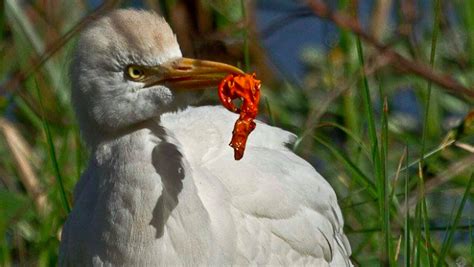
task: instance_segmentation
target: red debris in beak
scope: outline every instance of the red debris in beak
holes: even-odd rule
[[[261,84],[260,80],[257,80],[255,74],[230,74],[221,81],[218,88],[218,93],[221,103],[230,111],[236,113],[241,113],[234,125],[233,135],[229,145],[234,149],[234,159],[239,160],[243,157],[248,136],[255,128],[257,124],[253,121],[256,117],[258,112],[258,106],[260,98],[260,88]],[[236,107],[233,102],[234,99],[241,99],[242,103],[240,107]]]

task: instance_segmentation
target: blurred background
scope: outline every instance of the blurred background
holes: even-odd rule
[[[340,0],[336,1],[244,0],[124,0],[120,1],[76,0],[4,0],[0,9],[0,266],[56,266],[61,228],[73,203],[72,192],[89,155],[82,142],[69,100],[68,64],[78,33],[97,16],[119,7],[152,9],[165,17],[176,33],[184,55],[205,59],[225,61],[257,74],[263,83],[260,119],[268,123],[294,132],[299,138],[291,149],[312,163],[335,189],[345,218],[345,230],[352,244],[354,264],[358,266],[474,266],[474,190],[472,186],[474,163],[474,1],[456,0]],[[219,104],[215,92],[210,91],[200,100],[201,104]]]

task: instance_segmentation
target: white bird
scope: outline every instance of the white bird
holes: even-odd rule
[[[237,115],[217,106],[190,107],[193,95],[187,89],[216,85],[228,73],[241,72],[237,68],[221,63],[183,58],[175,36],[165,20],[153,12],[128,9],[114,11],[92,23],[80,36],[71,68],[72,90],[72,101],[83,137],[91,152],[90,161],[74,191],[74,207],[63,228],[59,260],[61,266],[176,266],[283,265],[350,266],[350,245],[343,231],[343,220],[335,193],[325,179],[308,163],[293,153],[286,145],[294,141],[295,136],[289,132],[258,122],[248,141],[245,155],[241,161],[234,161],[232,149],[228,145]]]

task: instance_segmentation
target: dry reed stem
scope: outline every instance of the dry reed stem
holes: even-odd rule
[[[0,118],[0,131],[4,137],[9,150],[17,167],[20,181],[24,186],[28,194],[33,200],[37,210],[41,214],[45,214],[48,208],[47,196],[43,190],[30,162],[32,153],[30,148],[27,142],[21,135],[18,130],[13,124],[2,118]]]
[[[385,32],[388,20],[390,18],[390,14],[392,2],[392,0],[377,0],[377,2],[375,6],[375,9],[373,13],[371,25],[371,32],[374,37],[380,40],[383,36],[384,31]]]

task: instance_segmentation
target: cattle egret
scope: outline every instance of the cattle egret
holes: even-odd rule
[[[164,19],[153,12],[128,9],[114,11],[92,23],[80,36],[71,66],[72,100],[83,137],[91,153],[87,168],[76,186],[74,194],[74,207],[63,227],[59,261],[60,266],[173,266],[284,265],[350,266],[351,249],[343,230],[343,220],[334,190],[308,163],[293,153],[286,145],[294,141],[295,136],[289,132],[258,122],[255,131],[250,135],[244,157],[239,161],[234,160],[232,148],[228,146],[234,122],[238,116],[219,106],[189,107],[193,97],[193,89],[215,86],[227,73],[242,73],[239,69],[222,63],[183,58],[175,36]]]

